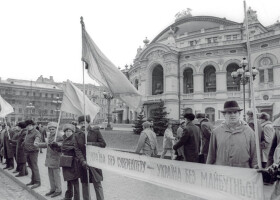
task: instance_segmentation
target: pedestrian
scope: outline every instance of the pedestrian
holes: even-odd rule
[[[176,132],[177,133],[176,136],[175,143],[177,143],[181,138],[183,134],[183,130],[185,126],[185,120],[181,120],[180,123],[180,124]],[[177,156],[176,156],[175,160],[178,160],[183,161],[184,159],[184,147],[182,146],[175,151],[175,152]]]
[[[191,162],[198,162],[199,146],[199,128],[195,125],[193,123],[195,116],[193,113],[185,113],[184,116],[185,122],[186,124],[183,130],[183,134],[179,141],[173,146],[173,149],[176,150],[180,148],[182,145],[184,148],[184,161]]]
[[[41,136],[41,140],[44,144],[46,142],[45,139],[46,138],[47,138],[46,128],[41,125],[43,124],[39,123],[38,122],[38,127],[37,125],[38,129],[39,133],[40,132]],[[39,152],[42,153],[43,153],[42,150],[42,149],[41,147]]]
[[[24,152],[24,149],[22,143],[23,143],[27,133],[26,125],[24,121],[20,122],[18,122],[17,125],[19,127],[20,131],[20,133],[17,140],[16,147],[16,159],[18,167],[18,171],[19,173],[14,177],[20,177],[28,175],[28,172],[26,164],[27,161],[26,156]]]
[[[4,132],[2,126],[3,128],[3,124],[0,124],[0,162],[3,163],[3,144],[4,136]]]
[[[16,163],[15,161],[16,165],[17,163],[16,169],[11,173],[17,173],[19,172],[18,165],[16,157],[16,150],[18,138],[21,131],[21,129],[18,125],[17,123],[16,126],[11,129],[11,132],[13,132],[13,135],[9,141],[13,152]]]
[[[247,117],[246,121],[253,131],[255,131],[254,118],[253,114],[253,110],[252,109],[248,109],[246,113]],[[261,140],[264,138],[260,135],[262,135],[262,129],[261,124],[259,119],[255,120],[257,121],[258,131],[259,142],[261,143]],[[255,113],[257,117],[257,112],[255,112]]]
[[[242,111],[236,101],[226,101],[224,104],[224,110],[221,111],[225,117],[225,121],[219,126],[213,130],[210,140],[207,160],[206,164],[211,164],[229,166],[235,167],[252,168],[257,167],[257,156],[256,151],[255,136],[253,130],[249,127],[247,123],[240,119],[240,111]]]
[[[268,119],[270,119],[270,115],[268,113],[264,112],[263,111],[260,115],[259,119],[261,124],[262,129],[261,144],[260,142],[262,157],[262,167],[266,167],[266,164],[268,160],[268,156],[272,143],[272,141],[275,135],[275,130],[273,126],[271,121]]]
[[[81,129],[77,129],[75,136],[75,151],[76,155],[80,162],[82,166],[82,168],[80,168],[80,172],[81,176],[80,179],[82,184],[83,198],[85,200],[91,199],[90,198],[89,187],[88,182],[93,183],[93,186],[95,190],[96,198],[98,200],[104,200],[103,188],[101,182],[102,180],[103,182],[103,177],[102,170],[100,169],[88,166],[86,160],[86,149],[85,130],[87,133],[87,145],[97,146],[98,147],[105,148],[106,146],[105,140],[103,138],[97,126],[93,126],[93,127],[89,125],[90,121],[90,116],[86,116],[86,123],[84,116],[80,116],[79,118],[78,116],[78,123]],[[89,182],[88,179],[88,175],[89,177]],[[89,171],[89,175],[87,174]]]
[[[3,153],[4,157],[6,160],[6,167],[2,168],[10,170],[14,169],[14,154],[11,143],[10,144],[10,139],[12,138],[14,133],[11,129],[11,127],[10,123],[6,123],[6,125],[4,125],[4,130],[3,147],[4,147],[3,150],[4,150]]]
[[[49,122],[47,127],[50,133],[49,134],[47,142],[42,142],[38,144],[39,149],[40,148],[47,148],[46,155],[45,165],[48,169],[48,173],[50,186],[50,191],[44,195],[53,197],[51,198],[61,195],[62,191],[61,186],[60,165],[59,167],[61,153],[61,149],[60,148],[52,147],[52,142],[56,142],[61,144],[63,140],[62,135],[58,131],[57,136],[55,141],[56,132],[58,125],[58,123],[54,122]]]
[[[158,152],[158,148],[156,136],[155,131],[154,133],[151,129],[151,123],[147,121],[142,124],[143,128],[143,130],[140,135],[137,146],[136,151],[139,155],[142,149],[143,154],[147,156],[153,157],[157,157]]]
[[[168,125],[164,133],[163,142],[163,151],[160,158],[164,158],[164,157],[168,151],[170,151],[171,157],[171,161],[173,158],[173,146],[175,138],[173,135],[172,129],[172,125],[173,125],[172,121],[170,121],[169,120]]]
[[[67,191],[66,189],[64,200],[71,200],[73,197],[73,200],[80,200],[79,185],[79,176],[80,178],[79,168],[81,167],[78,163],[75,152],[75,139],[74,135],[75,131],[75,126],[71,124],[66,124],[63,126],[63,130],[65,134],[62,136],[63,140],[61,145],[61,149],[62,155],[60,161],[60,165],[62,168],[64,181],[67,181]],[[60,144],[56,142],[53,142],[52,145],[53,149],[55,146],[56,148],[60,146]]]
[[[26,157],[29,168],[30,167],[32,174],[30,183],[26,184],[27,186],[32,185],[31,188],[32,189],[39,187],[41,184],[40,175],[38,165],[38,157],[39,149],[37,145],[36,144],[40,143],[41,139],[41,134],[36,130],[34,121],[32,120],[26,120],[25,122],[27,130],[27,133],[23,144],[24,146],[24,150]]]
[[[206,117],[206,114],[204,113],[198,113],[197,112],[196,117],[199,123],[199,125],[198,125],[200,129],[201,137],[200,154],[199,152],[201,159],[200,157],[201,163],[206,163],[207,158],[208,154],[209,144],[211,135],[213,130],[213,126]]]

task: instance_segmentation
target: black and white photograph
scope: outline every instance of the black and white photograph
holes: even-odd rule
[[[149,0],[82,0],[78,1],[70,0],[12,0],[1,2],[0,11],[0,178],[0,200],[183,200],[280,200],[280,77],[280,16],[278,0]]]

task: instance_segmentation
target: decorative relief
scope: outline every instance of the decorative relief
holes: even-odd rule
[[[270,58],[266,57],[265,57],[261,59],[260,64],[262,66],[267,66],[272,64],[272,62]]]
[[[154,51],[150,53],[147,57],[149,60],[153,60],[158,59],[163,57],[163,55],[165,52],[161,50],[156,50],[158,51]]]
[[[176,73],[176,69],[175,71],[176,65],[173,63],[166,63],[165,66],[166,72],[167,74],[171,74]]]
[[[195,63],[195,67],[199,68],[201,64],[201,63],[202,62],[198,61],[196,62]]]
[[[223,65],[224,61],[223,59],[219,59],[218,62],[219,65]]]

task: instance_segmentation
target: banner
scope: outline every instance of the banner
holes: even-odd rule
[[[87,161],[89,165],[98,168],[111,171],[128,177],[147,182],[195,196],[212,200],[224,199],[239,200],[263,200],[263,186],[262,177],[260,173],[253,169],[210,165],[163,159],[149,157],[130,153],[115,151],[110,149],[91,146],[87,146]]]

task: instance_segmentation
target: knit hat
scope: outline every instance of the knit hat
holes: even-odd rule
[[[57,128],[58,127],[58,123],[56,122],[49,122],[47,126],[48,129],[51,127]]]
[[[146,121],[142,124],[143,128],[149,128],[151,125],[151,123],[147,121]]]
[[[187,120],[193,121],[195,117],[196,116],[192,113],[186,113],[185,115],[184,113],[184,118],[189,119]]]
[[[240,108],[237,102],[235,101],[226,101],[224,104],[224,110],[220,112],[225,113],[229,111],[241,111],[244,109],[240,109]]]
[[[75,126],[71,124],[66,124],[63,126],[63,130],[64,132],[69,129],[73,131],[74,133],[75,131]]]
[[[84,121],[85,121],[84,119],[84,115],[78,117],[78,122],[79,124]],[[86,115],[86,121],[88,124],[90,121],[90,116],[88,115]]]
[[[21,128],[22,129],[26,128],[26,125],[24,121],[20,121],[22,122],[19,122],[15,125]]]
[[[31,125],[33,125],[34,127],[35,124],[33,120],[26,120],[25,122],[26,126]]]

